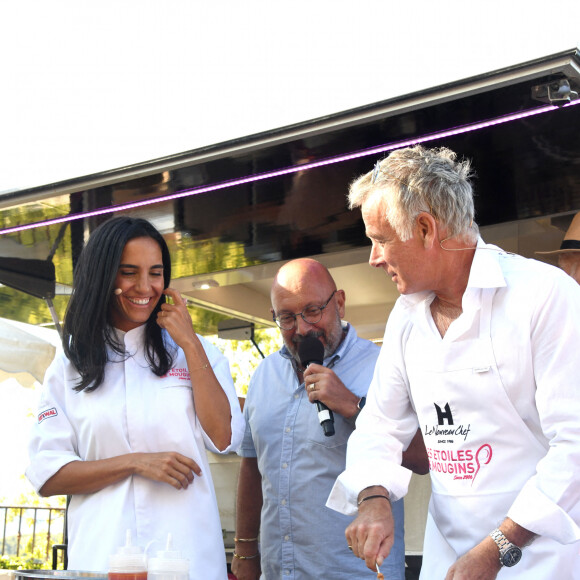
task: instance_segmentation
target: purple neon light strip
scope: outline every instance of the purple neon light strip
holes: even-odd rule
[[[170,201],[184,197],[218,190],[286,175],[315,168],[391,151],[397,149],[466,133],[541,114],[558,109],[555,105],[546,105],[533,109],[514,113],[487,120],[461,126],[419,137],[382,145],[301,165],[289,167],[221,182],[206,186],[202,186],[151,199],[116,205],[87,212],[71,214],[61,217],[13,227],[0,230],[0,235],[13,233],[44,226],[48,226],[73,221],[79,219],[121,211],[158,203]],[[579,104],[580,100],[563,106]]]

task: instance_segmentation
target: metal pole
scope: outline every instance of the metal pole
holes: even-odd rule
[[[5,514],[4,519],[3,529],[2,546],[2,556],[4,556],[5,550],[6,529],[7,523],[7,512],[8,508],[4,507]]]
[[[19,557],[20,546],[21,538],[21,528],[22,518],[23,508],[19,508],[19,520],[17,538],[17,549],[16,556]]]
[[[31,552],[34,553],[36,534],[37,512],[37,508],[34,508],[34,513],[33,528],[32,543],[32,547]]]
[[[46,549],[46,558],[48,559],[50,547],[51,531],[52,513],[52,509],[49,509],[48,526],[47,536]]]

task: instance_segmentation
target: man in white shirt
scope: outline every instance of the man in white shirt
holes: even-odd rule
[[[482,242],[475,221],[469,162],[458,162],[449,149],[426,150],[419,146],[395,151],[352,185],[349,197],[351,207],[361,207],[367,235],[372,243],[369,265],[384,269],[402,294],[389,317],[382,348],[365,406],[348,444],[346,469],[337,480],[326,505],[342,513],[359,513],[345,533],[354,553],[372,569],[386,557],[392,544],[392,521],[390,503],[406,495],[410,472],[401,466],[401,455],[419,426],[429,455],[432,490],[426,533],[421,579],[493,580],[504,566],[509,568],[500,577],[521,578],[580,578],[580,432],[577,421],[580,416],[580,287],[568,276],[554,267],[510,254]]]

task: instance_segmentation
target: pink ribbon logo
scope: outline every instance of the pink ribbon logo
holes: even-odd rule
[[[475,455],[475,461],[477,465],[477,468],[474,474],[471,485],[472,485],[482,465],[487,465],[491,460],[493,455],[491,446],[488,444],[483,444],[477,451]],[[482,457],[482,463],[480,463],[480,454]]]

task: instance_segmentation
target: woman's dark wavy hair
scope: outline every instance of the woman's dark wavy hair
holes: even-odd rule
[[[66,312],[63,328],[63,346],[65,354],[80,374],[81,379],[74,389],[78,391],[91,391],[99,387],[104,379],[108,348],[121,355],[125,355],[124,346],[116,341],[110,317],[111,302],[114,298],[114,283],[125,245],[130,240],[141,237],[153,238],[161,248],[163,264],[164,288],[169,287],[171,276],[171,262],[168,247],[163,237],[148,221],[139,218],[117,217],[109,220],[98,227],[91,235],[79,258],[74,274],[73,290]],[[145,338],[145,348],[146,358],[153,373],[158,376],[166,374],[173,364],[174,353],[169,351],[164,341],[161,329],[156,321],[157,314],[165,300],[163,295],[146,323]]]

